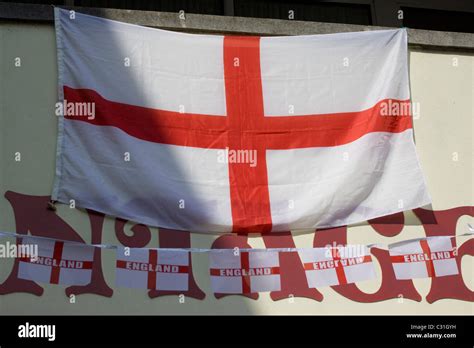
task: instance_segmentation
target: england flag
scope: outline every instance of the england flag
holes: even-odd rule
[[[456,259],[456,250],[452,237],[432,237],[430,238],[393,244],[389,246],[389,251],[395,274],[397,279],[408,279],[434,277],[438,277],[458,274],[459,271]]]
[[[116,285],[119,287],[165,290],[187,291],[189,286],[189,268],[190,256],[188,251],[178,250],[164,250],[140,248],[133,248],[117,247],[116,274]]]
[[[197,35],[166,31],[113,21],[56,8],[55,15],[59,77],[59,125],[56,176],[52,198],[64,203],[74,199],[77,206],[149,225],[171,229],[213,233],[236,232],[271,232],[343,226],[427,205],[431,202],[417,157],[413,137],[407,58],[407,31],[403,29],[288,37]]]
[[[347,245],[349,246],[339,247],[316,248],[299,251],[300,257],[303,263],[309,287],[313,288],[354,283],[367,280],[374,279],[376,276],[371,256],[368,247],[357,245]]]
[[[91,282],[94,252],[95,248],[91,246],[83,245],[79,243],[70,243],[62,241],[47,240],[42,238],[28,237],[22,237],[22,244],[38,245],[38,254],[20,258],[19,260],[18,277],[22,279],[30,280],[44,283],[70,285],[86,285]]]
[[[214,293],[244,294],[251,293],[273,291],[278,291],[281,287],[281,283],[279,263],[279,253],[274,251],[267,251],[237,252],[233,250],[216,250],[210,252],[210,271],[212,288]]]

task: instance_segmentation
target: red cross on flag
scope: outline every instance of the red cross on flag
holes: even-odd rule
[[[459,271],[456,259],[456,250],[454,242],[451,237],[432,237],[408,242],[403,242],[389,245],[389,251],[396,278],[399,279],[408,279],[434,277],[438,277],[458,274]]]
[[[23,279],[30,280],[44,283],[70,285],[88,285],[91,281],[94,252],[95,248],[91,246],[82,245],[78,243],[71,243],[60,241],[49,240],[41,238],[29,237],[22,237],[22,244],[30,246],[37,246],[37,255],[26,256],[19,259],[18,278]]]
[[[376,277],[375,271],[370,253],[367,247],[360,245],[349,245],[342,247],[315,248],[299,251],[300,257],[303,263],[309,287],[314,288],[325,286],[340,285],[373,279]]]
[[[216,250],[210,252],[210,271],[212,288],[214,293],[228,293],[232,294],[249,293],[273,291],[279,291],[281,287],[279,260],[279,253],[274,251],[265,251],[237,252],[233,250]]]
[[[166,290],[187,291],[189,284],[189,264],[190,256],[188,251],[176,250],[163,250],[140,248],[129,248],[117,247],[116,274],[116,285],[119,287],[136,288]]]
[[[149,225],[172,229],[202,232],[272,232],[340,226],[363,221],[426,205],[431,202],[416,154],[413,135],[407,62],[407,34],[405,29],[290,37],[252,37],[184,34],[143,27],[76,13],[72,19],[69,11],[55,8],[59,78],[59,125],[56,177],[52,197],[67,204],[73,198],[78,206]]]

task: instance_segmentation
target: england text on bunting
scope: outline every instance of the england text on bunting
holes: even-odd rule
[[[341,266],[344,267],[361,264],[366,262],[370,262],[370,256],[364,256],[366,257],[349,258],[314,262],[305,264],[305,270],[316,270],[329,269],[336,268]]]
[[[121,260],[117,260],[117,267],[129,270],[140,271],[152,272],[167,273],[188,273],[188,267],[179,265],[159,264],[154,264],[139,262],[127,261]]]
[[[74,269],[92,269],[92,262],[88,261],[69,260],[46,257],[41,256],[33,257],[26,257],[20,258],[20,261],[25,262],[53,267],[65,268]]]
[[[431,254],[425,253],[411,254],[403,255],[403,261],[399,261],[400,262],[407,262],[405,263],[414,262],[421,262],[433,260],[444,260],[448,259],[455,258],[455,251],[453,250],[451,251],[447,251],[435,252],[429,253]],[[398,260],[398,258],[394,257],[394,261],[398,261]]]
[[[264,268],[260,268],[238,269],[211,269],[211,275],[226,276],[226,277],[247,276],[253,276],[266,275],[279,274],[279,267],[268,267]]]

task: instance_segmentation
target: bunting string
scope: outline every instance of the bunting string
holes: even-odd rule
[[[67,243],[76,244],[79,246],[85,246],[103,249],[115,249],[125,247],[111,244],[89,244],[80,242],[48,237],[14,233],[15,232],[0,231],[0,237],[9,237],[18,238],[33,237],[36,239],[62,242]],[[474,227],[467,223],[468,232],[461,234],[452,236],[452,235],[415,238],[401,241],[391,244],[376,243],[365,245],[368,249],[377,248],[387,250],[390,245],[398,245],[417,241],[429,238],[443,237],[448,238],[454,238],[474,235]],[[154,248],[143,248],[146,249],[155,249],[161,251],[184,251],[194,253],[204,253],[220,251],[235,250],[235,248],[229,249],[221,248],[223,249],[207,248],[165,248],[158,247]],[[313,248],[237,248],[243,252],[254,252],[252,251],[265,252],[269,251],[276,252],[297,252],[315,249]]]

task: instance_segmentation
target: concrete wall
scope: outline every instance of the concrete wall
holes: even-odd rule
[[[57,86],[55,39],[53,27],[50,23],[4,22],[0,24],[0,230],[15,231],[17,227],[11,204],[2,196],[8,191],[41,196],[50,195],[53,184],[57,118],[54,114]],[[262,293],[257,301],[237,296],[215,299],[210,289],[207,256],[203,254],[196,256],[193,261],[194,272],[197,283],[206,294],[205,300],[187,299],[181,304],[177,295],[150,299],[144,291],[114,288],[114,251],[104,250],[102,262],[106,280],[115,292],[111,298],[94,295],[78,296],[73,305],[65,295],[63,286],[45,286],[42,297],[19,293],[0,295],[0,314],[107,314],[111,313],[132,314],[226,313],[231,314],[257,313],[286,314],[342,314],[473,314],[473,302],[445,299],[429,304],[425,298],[430,289],[431,279],[414,280],[414,285],[423,298],[420,302],[394,299],[381,302],[364,304],[349,300],[329,288],[318,289],[325,296],[322,302],[304,298],[286,299],[274,302],[268,293]],[[474,205],[473,180],[473,147],[474,53],[457,50],[451,53],[447,47],[442,51],[411,48],[410,53],[410,79],[413,101],[420,106],[420,113],[414,124],[417,149],[433,200],[435,210]],[[406,213],[409,220],[401,233],[393,237],[383,237],[368,226],[349,227],[348,243],[387,243],[425,236],[424,230],[411,213]],[[91,241],[89,221],[84,211],[59,205],[57,214],[87,240]],[[462,272],[466,286],[473,290],[474,263],[472,256],[465,256],[462,261]],[[119,244],[114,232],[114,219],[106,218],[103,233],[103,243]],[[210,247],[215,236],[192,235],[192,247]],[[12,259],[0,259],[0,285],[10,273],[13,263]],[[295,236],[296,247],[308,247],[312,245],[313,233]],[[380,279],[359,284],[361,291],[375,293],[380,285]],[[457,234],[466,232],[466,223],[473,223],[472,217],[462,216],[457,223]],[[248,243],[254,247],[264,247],[261,237],[251,237]],[[151,246],[157,246],[157,229],[152,229]],[[21,67],[15,67],[15,58],[21,58]],[[21,161],[15,161],[16,152],[21,153]],[[458,244],[464,243],[467,238],[458,238]]]

